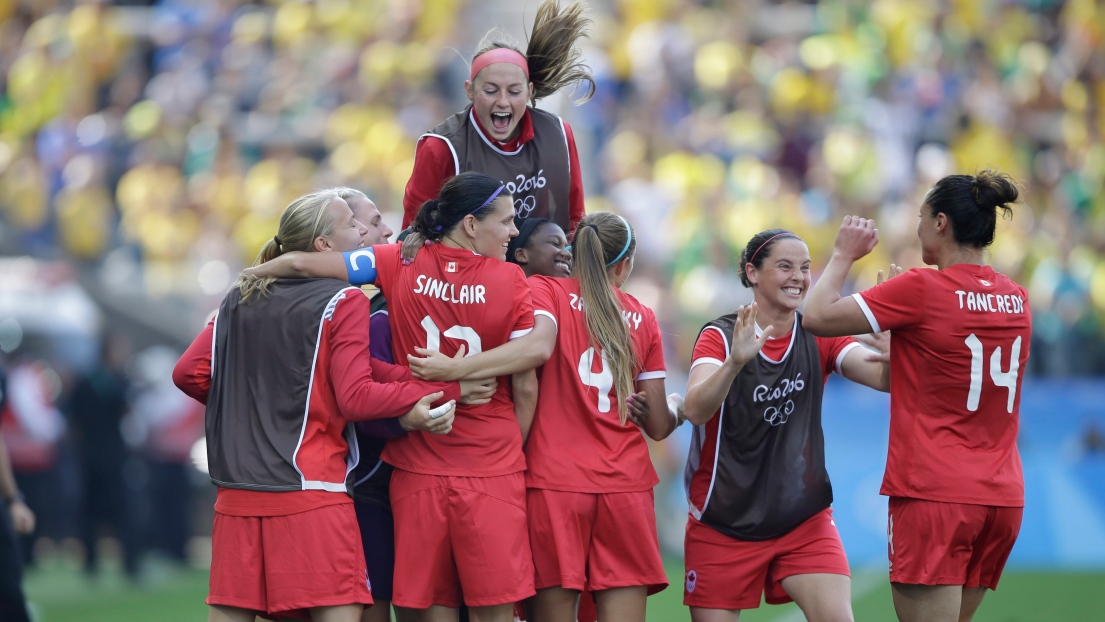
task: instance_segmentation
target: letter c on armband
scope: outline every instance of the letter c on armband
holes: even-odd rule
[[[342,253],[344,259],[346,264],[348,280],[352,284],[356,285],[373,284],[377,279],[376,262],[374,252],[372,248],[363,248]],[[359,264],[359,260],[364,257],[368,257],[368,265]]]

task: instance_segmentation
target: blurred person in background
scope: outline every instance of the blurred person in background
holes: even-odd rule
[[[27,566],[33,564],[35,539],[40,536],[59,538],[59,510],[66,505],[59,497],[61,475],[58,468],[59,446],[66,429],[65,419],[56,405],[61,383],[59,376],[47,361],[32,354],[38,348],[24,341],[24,345],[12,355],[8,370],[6,401],[0,416],[4,432],[3,438],[19,490],[23,493],[26,504],[38,517],[31,532],[21,534],[20,551]]]
[[[418,429],[448,434],[452,424],[452,401],[444,403],[448,410],[437,419],[429,416],[430,405],[448,393],[459,399],[459,386],[413,381],[405,369],[373,361],[369,356],[369,299],[339,280],[285,280],[242,276],[226,297],[216,317],[200,333],[173,370],[174,383],[192,397],[207,404],[206,424],[209,473],[219,490],[213,533],[209,597],[210,619],[251,622],[256,615],[310,615],[313,619],[346,622],[360,621],[364,605],[371,605],[370,583],[350,492],[352,485],[351,471],[359,458],[351,421],[401,416]],[[262,247],[257,264],[290,251],[336,253],[361,248],[367,230],[354,217],[346,202],[333,190],[320,190],[293,201],[283,212],[277,234]]]
[[[849,565],[832,512],[833,493],[826,467],[821,408],[824,385],[833,371],[852,381],[882,391],[889,391],[888,363],[864,349],[854,338],[817,338],[802,327],[800,307],[810,287],[810,256],[806,242],[789,230],[769,229],[751,237],[740,257],[742,283],[753,290],[754,302],[705,325],[695,345],[686,398],[686,416],[695,426],[685,474],[690,511],[685,534],[685,596],[693,622],[734,622],[742,610],[758,608],[762,595],[770,605],[795,601],[810,622],[852,621]],[[879,348],[889,348],[885,340],[879,340]]]
[[[579,63],[580,53],[574,46],[591,21],[583,17],[584,4],[576,1],[562,10],[557,0],[545,0],[538,9],[525,55],[511,43],[499,39],[496,31],[490,31],[478,45],[464,89],[471,104],[419,138],[413,171],[405,189],[403,227],[411,225],[423,203],[436,197],[445,179],[466,171],[482,172],[503,181],[514,198],[515,212],[522,218],[549,218],[571,236],[584,213],[583,184],[575,138],[569,125],[557,116],[536,108],[536,102],[579,80],[590,85],[580,104],[593,95],[595,83],[586,66]]]
[[[19,553],[16,534],[29,534],[34,531],[35,515],[25,503],[16,483],[7,449],[0,429],[0,618],[6,622],[30,622],[22,586],[22,560]],[[5,368],[0,365],[0,409],[6,408],[8,399],[7,374]]]
[[[189,522],[192,515],[193,492],[190,477],[193,468],[192,451],[196,442],[204,436],[204,407],[180,391],[172,382],[172,370],[181,353],[165,346],[153,346],[136,355],[131,366],[136,390],[131,409],[132,424],[137,428],[143,455],[149,468],[149,524],[144,534],[151,549],[160,551],[177,563],[186,563],[188,554],[187,544],[193,530]]]
[[[888,456],[881,494],[889,496],[888,523],[890,575],[895,610],[901,622],[971,622],[988,588],[995,590],[1020,529],[1024,506],[1024,480],[1017,442],[1022,378],[1029,354],[1032,326],[1027,290],[986,264],[986,250],[994,241],[998,212],[1009,219],[1019,192],[1009,176],[985,169],[976,175],[950,175],[936,182],[921,202],[917,230],[923,262],[937,269],[918,268],[865,291],[841,298],[840,291],[853,263],[873,251],[879,236],[872,220],[847,215],[840,228],[829,263],[809,297],[804,322],[810,332],[830,336],[892,330],[894,345],[890,355],[890,432]]]
[[[94,366],[79,376],[66,400],[66,408],[80,457],[82,484],[82,512],[79,534],[85,549],[84,571],[92,578],[100,571],[98,544],[102,527],[106,528],[120,542],[124,572],[132,580],[137,579],[139,570],[139,530],[132,519],[134,505],[127,488],[127,482],[132,478],[124,471],[130,451],[124,442],[121,425],[130,408],[130,381],[125,370],[131,351],[129,340],[120,333],[109,331],[102,336],[99,357]]]

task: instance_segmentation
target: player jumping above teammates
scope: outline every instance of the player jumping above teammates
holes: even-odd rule
[[[504,182],[519,217],[549,218],[571,235],[584,213],[583,182],[575,140],[570,126],[554,114],[526,105],[553,94],[565,86],[581,81],[590,85],[581,102],[588,100],[595,88],[587,67],[579,63],[580,52],[573,47],[591,21],[583,17],[583,4],[576,1],[562,10],[557,0],[545,0],[537,10],[525,54],[509,43],[497,39],[493,30],[482,39],[472,60],[471,73],[463,88],[472,105],[452,116],[419,139],[416,151],[414,169],[405,191],[403,227],[411,225],[423,203],[437,196],[444,180],[466,171],[483,172]]]
[[[889,453],[881,493],[890,497],[888,522],[890,575],[896,612],[902,622],[971,620],[987,589],[995,589],[1020,528],[1024,502],[1022,467],[1016,443],[1019,425],[1020,371],[1026,367],[1031,337],[1031,315],[1025,289],[985,264],[984,251],[994,240],[998,210],[1008,218],[1019,193],[1009,177],[986,169],[976,176],[952,175],[939,180],[926,195],[920,209],[917,232],[924,262],[938,269],[915,269],[866,291],[842,299],[839,294],[852,264],[871,251],[879,239],[873,221],[851,216],[844,218],[828,267],[809,297],[804,323],[810,331],[820,335],[842,335],[867,331],[893,330]]]

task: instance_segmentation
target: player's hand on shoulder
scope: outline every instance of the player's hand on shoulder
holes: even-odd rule
[[[420,233],[412,231],[403,240],[400,252],[403,265],[408,265],[413,263],[420,249],[426,242]]]
[[[878,271],[876,277],[876,285],[882,284],[886,280],[901,275],[904,271],[904,267],[891,263],[888,271],[885,273],[881,270]]]
[[[443,392],[437,392],[421,398],[411,410],[400,418],[400,423],[405,430],[412,431],[420,431],[435,434],[448,434],[451,430],[455,415],[455,401],[450,401],[443,405],[435,408],[430,405],[443,396]]]
[[[878,241],[878,231],[873,220],[850,215],[845,217],[839,230],[834,246],[834,253],[838,253],[853,261],[857,260],[871,252]]]
[[[467,405],[482,404],[488,403],[493,396],[497,388],[497,381],[494,377],[490,379],[472,380],[460,381],[461,389],[461,397],[460,402]]]

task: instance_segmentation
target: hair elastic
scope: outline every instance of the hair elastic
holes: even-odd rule
[[[478,73],[483,69],[489,65],[502,62],[513,64],[521,68],[528,79],[530,74],[527,60],[521,53],[509,48],[494,48],[476,57],[473,61],[471,72],[470,80],[474,80]]]
[[[278,236],[274,236],[273,240],[278,247],[281,245],[281,242]]]
[[[748,263],[752,263],[753,259],[760,251],[765,246],[771,241],[779,237],[789,235],[789,236],[798,237],[797,235],[793,233],[788,231],[784,231],[773,236],[764,241],[748,259]]]
[[[610,262],[605,265],[609,267],[621,260],[628,250],[632,241],[632,230],[628,222],[622,216],[618,215],[618,218],[621,219],[626,228],[627,234],[627,240],[621,252]]]

